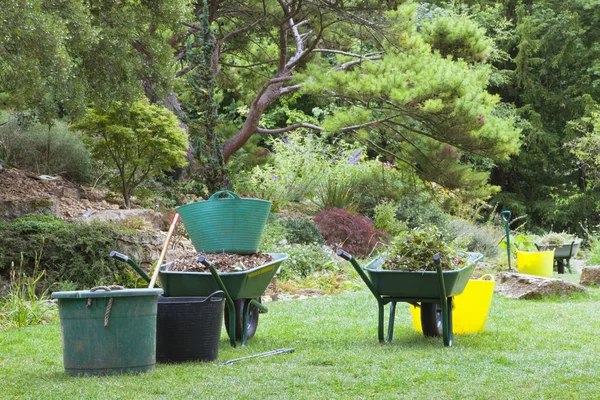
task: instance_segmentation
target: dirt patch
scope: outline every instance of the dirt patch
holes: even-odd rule
[[[86,188],[58,177],[54,178],[35,174],[29,171],[13,168],[1,168],[0,173],[0,201],[6,202],[32,200],[58,200],[57,215],[66,220],[81,216],[87,211],[94,210],[103,210],[118,209],[119,205],[111,204],[104,200],[104,192],[96,189]]]
[[[198,257],[203,256],[214,265],[216,270],[220,272],[236,272],[250,270],[266,264],[274,260],[271,256],[265,253],[257,253],[245,255],[228,253],[201,253],[189,252],[173,260],[168,270],[170,271],[193,272],[210,272],[209,268],[198,262]]]

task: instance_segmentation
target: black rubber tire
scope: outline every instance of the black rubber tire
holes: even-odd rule
[[[245,304],[251,299],[238,299],[234,300],[236,319],[236,328],[235,337],[237,341],[242,341],[242,335],[243,311]],[[247,328],[247,339],[251,338],[255,335],[258,323],[259,315],[259,309],[255,307],[251,306],[250,307]],[[226,305],[224,314],[225,326],[229,333],[229,310]],[[261,298],[257,298],[256,301],[261,302]]]
[[[421,325],[424,336],[429,337],[439,337],[443,336],[442,314],[440,305],[435,303],[421,303]]]

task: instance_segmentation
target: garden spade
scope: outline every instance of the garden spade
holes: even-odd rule
[[[508,263],[508,267],[509,271],[512,271],[511,265],[510,244],[510,229],[509,222],[511,218],[511,211],[507,210],[503,210],[501,213],[501,217],[504,222],[505,226],[506,236],[507,249]]]

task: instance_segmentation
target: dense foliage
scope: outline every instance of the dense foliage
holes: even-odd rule
[[[457,204],[490,199],[528,221],[534,227],[575,230],[598,222],[600,195],[592,159],[581,150],[593,149],[598,98],[599,15],[596,2],[576,0],[507,1],[467,0],[452,3],[445,0],[386,2],[355,0],[345,2],[315,1],[168,1],[164,0],[107,2],[34,0],[25,2],[0,0],[4,20],[0,27],[0,106],[20,119],[33,117],[50,128],[58,118],[76,122],[90,107],[103,112],[120,102],[127,107],[144,97],[169,107],[189,129],[195,161],[189,178],[201,184],[190,186],[198,197],[221,186],[241,183],[237,176],[260,164],[267,182],[271,160],[266,155],[280,150],[268,137],[296,131],[302,136],[319,135],[332,145],[363,150],[365,159],[390,162],[400,169],[402,185],[411,180],[403,172],[408,168],[424,182],[434,182],[450,191]],[[348,177],[329,177],[316,183],[305,177],[321,171],[302,171],[303,163],[297,163],[300,185],[287,185],[278,193],[264,186],[263,196],[277,201],[301,200],[306,192],[323,207],[345,207],[372,216],[381,192],[394,202],[403,196],[362,175],[348,185]]]
[[[111,251],[116,249],[117,239],[124,233],[123,229],[113,224],[99,223],[65,222],[57,217],[40,214],[24,216],[10,223],[0,223],[0,275],[8,280],[10,273],[16,269],[29,276],[36,276],[36,272],[45,271],[47,281],[53,290],[59,290],[64,284],[71,288],[88,289],[98,285],[108,285],[116,283],[135,286],[135,279],[128,266],[109,257]],[[142,231],[136,235],[145,235]]]

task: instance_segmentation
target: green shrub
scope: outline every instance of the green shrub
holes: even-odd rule
[[[590,237],[590,247],[587,253],[587,257],[586,264],[592,266],[600,265],[600,239],[597,237]]]
[[[282,266],[278,276],[283,280],[305,278],[315,273],[326,271],[334,271],[338,269],[338,262],[334,257],[332,251],[326,247],[314,244],[290,244],[281,246],[280,251],[288,254],[289,258]]]
[[[287,243],[286,235],[286,231],[282,221],[278,214],[272,213],[269,216],[262,235],[259,250],[265,252],[279,252],[281,247]]]
[[[377,229],[382,229],[388,232],[392,236],[397,236],[408,229],[406,222],[401,222],[396,219],[397,208],[395,204],[389,201],[383,201],[375,207],[374,214],[375,221],[373,226]]]
[[[438,204],[434,202],[431,196],[426,193],[422,192],[414,195],[407,195],[401,198],[397,203],[397,211],[396,216],[398,220],[406,222],[409,228],[415,228],[427,225],[432,225],[444,230],[449,218]]]
[[[500,248],[499,243],[506,237],[500,226],[496,227],[489,225],[477,224],[467,220],[455,218],[449,221],[447,225],[445,237],[447,241],[452,242],[460,239],[463,244],[466,251],[482,253],[485,257],[492,258],[498,256]]]
[[[6,153],[6,162],[30,169],[40,174],[54,175],[59,174],[76,181],[86,181],[91,178],[92,170],[91,156],[79,135],[70,131],[65,123],[59,121],[50,128],[46,125],[36,123],[24,125],[19,125],[17,119],[13,118],[6,124],[0,127],[0,140],[4,145]]]
[[[24,273],[32,276],[36,267],[36,261],[46,272],[48,284],[54,289],[54,283],[71,282],[81,289],[88,289],[95,286],[116,283],[116,275],[120,276],[120,285],[133,286],[137,283],[129,281],[128,266],[109,257],[110,251],[119,250],[116,246],[117,240],[124,233],[143,236],[144,232],[132,232],[114,224],[105,223],[65,222],[55,217],[39,214],[35,214],[18,219],[11,223],[0,223],[0,274],[7,278],[11,264],[22,265]]]
[[[281,221],[284,231],[285,238],[289,244],[324,244],[324,239],[318,227],[313,222],[306,218],[289,218]]]
[[[358,212],[369,217],[374,217],[376,206],[383,201],[395,202],[402,198],[406,191],[405,182],[414,178],[412,172],[400,170],[392,164],[384,162],[372,161],[368,161],[365,165],[360,175],[356,179],[354,187],[355,191],[361,195],[358,197],[357,206]]]

